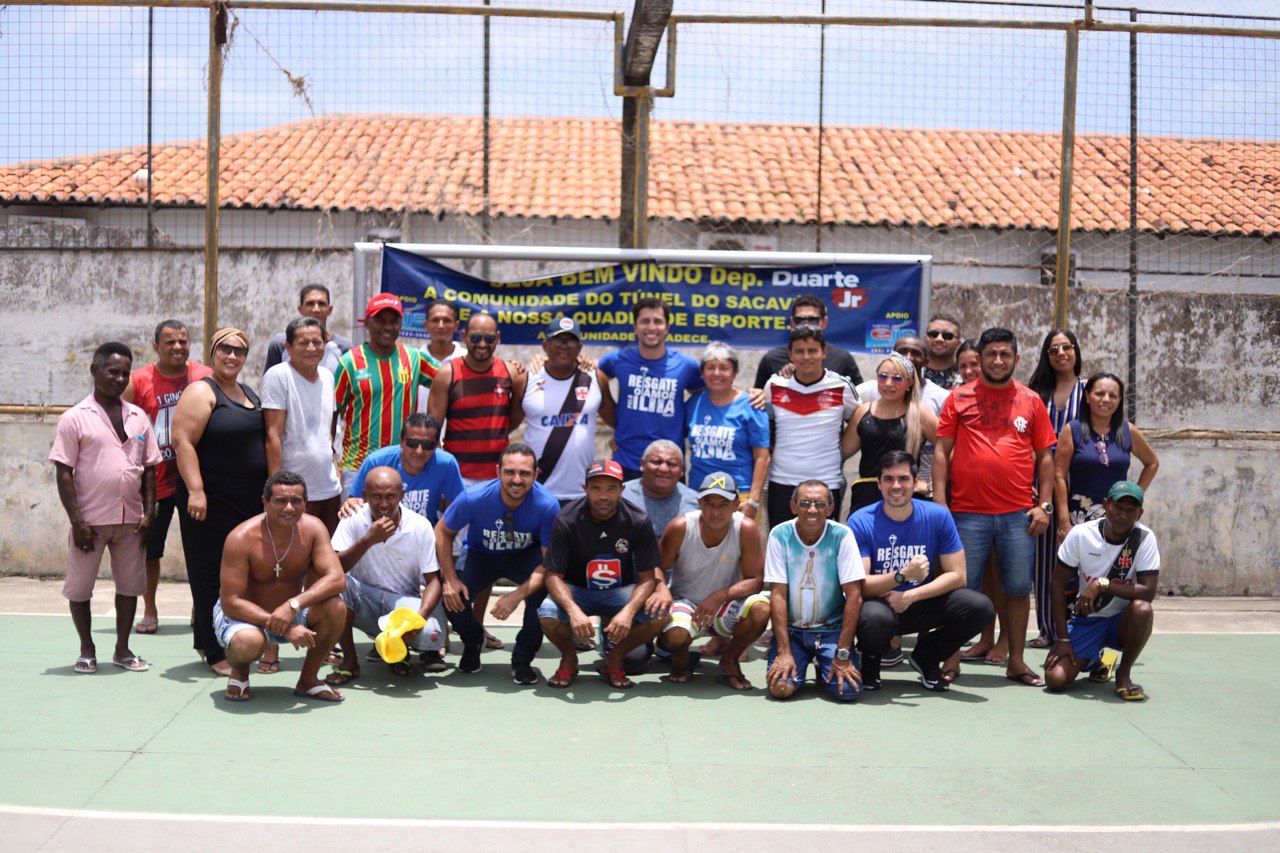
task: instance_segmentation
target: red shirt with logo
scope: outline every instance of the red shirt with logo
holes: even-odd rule
[[[177,474],[175,456],[171,441],[171,430],[173,414],[182,391],[191,383],[212,375],[212,370],[207,365],[188,361],[186,372],[181,376],[174,378],[165,377],[159,372],[155,363],[147,365],[132,373],[131,379],[135,404],[143,410],[152,423],[155,436],[164,460],[157,470],[156,495],[159,500],[175,495]]]
[[[1028,510],[1036,504],[1033,486],[1036,469],[1036,452],[1053,446],[1056,440],[1045,404],[1036,393],[1016,381],[1004,388],[990,388],[979,379],[956,389],[950,394],[941,412],[937,432],[939,438],[955,438],[949,473],[951,510],[958,512],[997,514]]]

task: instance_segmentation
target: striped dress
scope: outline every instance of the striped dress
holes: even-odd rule
[[[1053,639],[1053,622],[1050,597],[1052,571],[1056,561],[1057,539],[1056,512],[1050,514],[1049,527],[1037,540],[1036,544],[1034,573],[1033,577],[1036,609],[1036,620],[1039,633],[1043,636]],[[1069,396],[1065,407],[1059,409],[1051,395],[1047,408],[1055,435],[1059,435],[1067,423],[1079,416],[1083,398],[1084,380],[1077,380]],[[1039,484],[1040,502],[1053,501],[1053,484]]]

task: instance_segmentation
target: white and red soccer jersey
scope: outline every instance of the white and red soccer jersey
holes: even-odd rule
[[[776,431],[769,480],[784,485],[796,485],[809,479],[820,479],[833,489],[844,487],[840,441],[843,424],[853,415],[858,403],[857,394],[846,378],[828,369],[818,381],[807,385],[799,382],[794,376],[787,379],[775,374],[765,385],[767,407]]]

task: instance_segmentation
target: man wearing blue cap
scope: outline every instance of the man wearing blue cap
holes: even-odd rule
[[[692,673],[689,650],[693,640],[708,632],[728,643],[720,660],[720,681],[735,690],[748,690],[752,685],[741,672],[740,657],[768,626],[771,611],[769,595],[762,592],[764,559],[759,530],[755,522],[737,511],[739,492],[732,475],[718,471],[706,475],[697,494],[699,509],[679,515],[668,524],[660,541],[662,572],[658,572],[656,589],[646,604],[646,612],[654,616],[671,614],[658,646],[671,653],[671,683],[684,683]],[[664,573],[670,572],[669,583]]]
[[[1057,638],[1045,661],[1045,677],[1049,691],[1062,691],[1087,667],[1090,681],[1106,684],[1112,673],[1117,651],[1122,652],[1115,674],[1117,695],[1125,701],[1141,701],[1147,698],[1142,686],[1132,683],[1131,669],[1148,640],[1153,626],[1152,602],[1156,593],[1160,557],[1154,533],[1139,521],[1143,513],[1144,491],[1137,484],[1123,480],[1112,485],[1103,503],[1104,517],[1073,526],[1059,547],[1057,564],[1052,577],[1052,608]],[[1069,586],[1077,582],[1078,589],[1068,621]]]

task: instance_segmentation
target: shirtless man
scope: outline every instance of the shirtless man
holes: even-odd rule
[[[342,694],[318,678],[318,670],[343,628],[346,612],[341,596],[346,586],[343,570],[321,520],[305,514],[306,486],[300,474],[280,470],[266,480],[263,496],[264,513],[239,524],[227,537],[222,560],[220,597],[213,610],[214,630],[231,667],[225,698],[230,701],[249,700],[248,666],[261,657],[268,643],[288,644],[308,650],[293,695],[328,702],[341,702]]]

